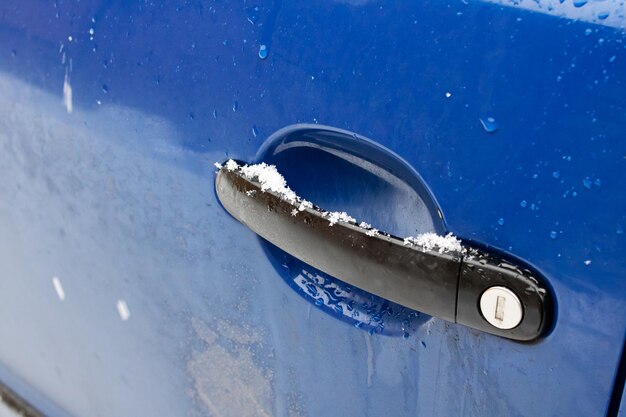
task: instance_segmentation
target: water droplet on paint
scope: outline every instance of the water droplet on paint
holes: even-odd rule
[[[592,182],[590,178],[589,177],[585,177],[582,182],[583,182],[584,187],[588,189],[591,189],[592,185]]]
[[[552,176],[556,179],[559,179],[560,177],[560,172],[559,170],[552,172]]]
[[[491,133],[495,132],[498,128],[498,126],[494,118],[492,117],[484,117],[479,119],[480,123],[482,124],[483,128],[487,133]]]
[[[263,60],[267,58],[269,51],[266,44],[261,44],[259,47],[259,49],[258,54],[259,58]]]
[[[579,8],[585,6],[588,2],[588,0],[574,0],[573,3],[576,8]]]
[[[250,23],[255,24],[259,19],[259,6],[251,6],[253,7],[249,7],[246,9],[247,19]]]
[[[505,222],[506,221],[502,218],[501,217],[498,221],[498,224],[501,226],[503,226]]]
[[[522,200],[520,203],[520,205],[522,208],[526,208],[527,206],[527,202],[526,200]]]
[[[556,239],[557,235],[557,232],[555,231],[551,231],[549,235],[551,237],[549,238]]]

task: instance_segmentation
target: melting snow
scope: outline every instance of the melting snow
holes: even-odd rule
[[[291,215],[295,216],[306,208],[314,208],[312,203],[297,196],[295,192],[288,187],[285,179],[278,171],[275,165],[269,165],[265,163],[241,166],[230,158],[223,167],[219,162],[214,164],[216,168],[220,169],[224,168],[229,171],[241,173],[248,180],[257,182],[263,192],[270,191],[298,208],[291,211]],[[412,237],[404,238],[404,245],[419,248],[426,251],[438,251],[439,253],[454,252],[466,253],[467,251],[462,245],[460,240],[450,233],[444,236],[440,236],[435,233],[425,233]],[[339,222],[357,224],[356,219],[344,212],[322,212],[322,216],[328,219],[330,227]],[[389,234],[383,233],[366,222],[362,222],[357,225],[366,231],[366,235],[372,237],[382,235],[389,237]],[[254,195],[248,192],[249,197]]]
[[[443,253],[453,251],[464,253],[465,252],[460,240],[450,233],[444,236],[437,235],[436,233],[424,233],[413,237],[408,237],[404,239],[404,244],[407,246],[418,246],[424,250],[431,251],[436,249],[439,253]]]
[[[233,160],[231,159],[226,162],[225,168],[229,171],[240,172],[243,176],[249,180],[258,182],[262,191],[270,191],[275,193],[290,203],[295,205],[301,201],[293,191],[288,187],[284,178],[277,170],[275,166],[263,163],[252,165],[246,165],[240,166]]]
[[[62,301],[65,299],[65,293],[60,280],[58,277],[54,276],[52,279],[52,282],[55,290],[59,299]]]
[[[360,224],[359,222],[359,227],[360,227],[367,230],[366,233],[367,236],[375,236],[379,235],[379,230],[375,228],[373,228],[370,224],[365,222],[361,222]]]
[[[66,72],[63,85],[63,99],[64,105],[68,114],[72,114],[73,110],[72,88],[69,81],[69,76],[67,72]]]
[[[330,223],[329,225],[332,226],[338,222],[339,221],[341,221],[347,223],[356,223],[356,219],[350,216],[345,212],[326,212],[322,214],[328,218]]]
[[[130,316],[130,312],[128,308],[127,303],[123,300],[118,300],[116,306],[120,317],[122,321],[126,321],[128,320]]]

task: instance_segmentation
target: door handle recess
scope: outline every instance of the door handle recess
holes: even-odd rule
[[[377,231],[364,224],[359,225],[348,216],[334,216],[295,196],[288,196],[269,190],[231,161],[224,167],[220,166],[216,176],[216,191],[221,204],[233,217],[269,242],[302,261],[349,284],[404,306],[455,323],[459,323],[492,334],[519,341],[531,341],[541,336],[549,326],[552,315],[552,306],[549,288],[539,274],[514,259],[505,259],[504,255],[490,249],[455,240],[457,244],[443,247],[424,245],[418,240],[405,239]]]

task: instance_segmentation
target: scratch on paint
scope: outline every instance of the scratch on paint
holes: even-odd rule
[[[375,370],[374,369],[374,360],[373,349],[371,341],[371,335],[368,333],[364,333],[365,340],[366,344],[367,354],[367,386],[370,387],[372,386],[372,379],[374,375]]]

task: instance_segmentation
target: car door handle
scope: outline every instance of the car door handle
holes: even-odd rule
[[[542,277],[522,262],[491,249],[450,237],[423,236],[418,239],[404,239],[371,229],[366,225],[359,225],[347,216],[327,212],[293,195],[285,196],[267,189],[252,177],[244,174],[242,167],[231,161],[224,167],[220,167],[216,176],[216,191],[220,202],[231,215],[261,237],[293,256],[314,267],[354,286],[414,310],[455,323],[459,323],[488,333],[519,341],[531,341],[541,336],[549,327],[552,315],[552,306],[549,288]]]

